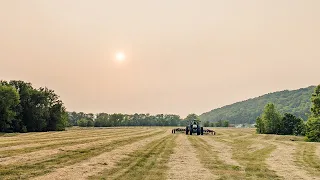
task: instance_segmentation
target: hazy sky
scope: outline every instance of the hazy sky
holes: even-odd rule
[[[146,113],[175,113],[184,116],[189,113],[194,112],[199,114],[228,104],[274,91],[304,87],[320,83],[320,0],[165,0],[0,0],[0,79],[10,80],[15,79],[31,82],[35,87],[46,86],[55,90],[61,98],[69,111],[99,112]],[[126,61],[119,63],[114,60],[116,51],[123,51],[126,55]]]

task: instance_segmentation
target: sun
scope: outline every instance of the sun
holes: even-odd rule
[[[124,61],[126,57],[124,53],[122,52],[117,52],[115,56],[117,61]]]

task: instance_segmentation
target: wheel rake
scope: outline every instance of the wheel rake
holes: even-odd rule
[[[198,133],[196,129],[198,128],[193,128],[193,132],[192,130],[191,132],[189,127],[185,127],[187,128],[178,128],[172,129],[172,134],[175,134],[177,131],[177,133],[179,132],[180,133],[185,132],[187,136],[188,135],[191,135],[195,133],[197,133],[197,135],[203,135],[208,134],[215,135],[216,133],[216,132],[210,129],[204,129],[202,126],[200,129],[200,133]]]

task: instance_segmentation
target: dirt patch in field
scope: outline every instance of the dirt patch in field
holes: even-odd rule
[[[90,159],[76,164],[55,170],[53,173],[46,174],[46,175],[34,178],[36,180],[54,179],[57,180],[67,180],[74,179],[79,180],[86,179],[90,176],[96,175],[104,170],[113,168],[117,162],[126,157],[131,153],[135,151],[153,141],[164,137],[168,135],[169,131],[160,135],[159,135],[144,139],[134,143],[123,146],[118,147],[112,151],[101,154]]]
[[[204,137],[200,137],[204,140],[210,145],[213,147],[213,150],[219,152],[217,153],[219,158],[219,159],[223,161],[227,164],[241,167],[241,166],[236,160],[232,159],[232,147],[224,143],[216,141],[212,138],[207,136],[202,136]]]
[[[297,148],[296,145],[291,145],[280,143],[282,142],[278,143],[273,142],[270,144],[273,144],[277,146],[276,150],[275,150],[271,153],[269,158],[266,161],[266,162],[271,170],[275,171],[277,175],[281,176],[286,179],[294,180],[299,179],[299,180],[303,179],[308,180],[317,179],[317,178],[310,175],[304,170],[295,165],[294,154]]]
[[[177,146],[174,149],[174,154],[171,155],[168,165],[170,168],[168,175],[168,179],[175,180],[188,179],[186,180],[201,179],[208,180],[217,179],[213,175],[208,169],[204,168],[199,159],[197,158],[196,151],[192,146],[188,139],[186,135],[181,134],[180,133],[176,139]]]

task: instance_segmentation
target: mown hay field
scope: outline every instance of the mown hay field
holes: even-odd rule
[[[160,179],[252,179],[320,179],[320,143],[310,143],[304,142],[302,137],[269,135],[261,135],[255,134],[255,129],[213,128],[217,133],[216,135],[192,136],[181,133],[171,134],[171,129],[163,127],[128,127],[124,128],[91,128],[81,129],[73,128],[60,132],[52,132],[17,134],[0,134],[0,179],[51,179],[64,179],[68,180],[93,179]]]

